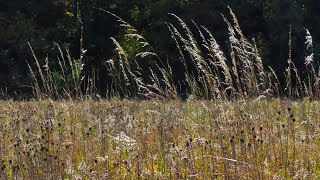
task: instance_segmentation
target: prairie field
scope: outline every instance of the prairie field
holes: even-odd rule
[[[152,100],[148,101],[130,100],[72,101],[62,100],[58,101],[46,100],[24,102],[0,101],[0,136],[1,178],[6,179],[320,179],[320,103],[306,98],[300,101],[292,101],[277,99],[267,99],[226,102],[195,100],[190,98],[186,101],[168,101]]]
[[[17,23],[19,28],[8,26],[10,31],[24,27],[34,30],[21,35],[4,34],[12,44],[17,43],[9,37],[17,38],[22,45],[11,50],[5,49],[10,43],[0,46],[0,108],[0,179],[62,179],[151,179],[188,179],[192,180],[221,179],[231,180],[236,179],[320,179],[320,87],[319,44],[313,40],[311,32],[319,32],[313,28],[308,29],[301,24],[304,18],[297,13],[299,27],[289,24],[283,27],[276,25],[268,30],[270,34],[263,35],[262,30],[247,36],[247,26],[242,30],[236,15],[230,6],[226,6],[224,12],[217,11],[224,28],[224,33],[216,33],[205,23],[178,16],[180,11],[166,14],[168,20],[150,28],[156,30],[150,41],[144,36],[149,34],[144,28],[150,25],[133,22],[137,28],[121,17],[126,14],[115,11],[117,4],[94,6],[88,1],[61,1],[61,15],[65,21],[50,25],[58,31],[34,32],[39,29],[36,16],[31,16],[30,20]],[[272,22],[282,18],[278,15],[271,16],[273,7],[281,7],[279,11],[287,12],[278,3],[283,1],[266,3],[249,1],[261,9],[256,13],[265,12],[265,20]],[[106,45],[105,39],[98,33],[104,33],[103,26],[118,34],[108,37],[112,46]],[[139,18],[138,6],[131,10],[124,8],[136,20],[159,19],[163,18]],[[20,40],[20,38],[35,33],[40,35],[32,39]],[[34,12],[28,9],[18,13],[17,19],[24,19],[23,12]],[[14,54],[19,55],[24,64],[15,62]],[[51,42],[46,45],[41,34],[47,35]],[[160,24],[166,26],[166,33],[158,31]],[[158,6],[167,4],[166,0],[154,5],[159,13]],[[188,4],[193,7],[192,1],[183,1],[181,8]],[[273,31],[275,27],[288,30],[280,33]],[[311,11],[301,3],[301,12]],[[257,23],[246,20],[244,24],[249,24],[256,27]],[[140,10],[147,16],[151,11]],[[54,35],[68,34],[57,39]],[[298,6],[295,0],[290,9]],[[14,18],[6,24],[18,21]],[[17,68],[5,68],[15,64]],[[117,25],[114,30],[109,25]],[[42,40],[38,44],[33,39]],[[202,17],[211,21],[209,16]],[[22,3],[29,7],[31,3]],[[164,40],[160,45],[158,40]]]

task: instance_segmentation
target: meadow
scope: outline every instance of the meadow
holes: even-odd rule
[[[311,101],[307,98],[302,101],[291,101],[275,99],[252,101],[219,102],[209,101],[199,101],[190,99],[186,102],[178,101],[140,101],[136,100],[84,101],[54,101],[50,100],[25,102],[0,101],[1,126],[0,131],[1,177],[5,179],[318,179],[320,175],[320,104],[316,101]]]
[[[224,53],[211,32],[205,27],[192,22],[197,31],[195,36],[190,27],[176,15],[170,14],[179,24],[168,23],[168,28],[179,52],[180,67],[173,67],[167,62],[159,57],[147,40],[131,25],[116,15],[104,10],[99,10],[115,17],[127,33],[126,36],[137,41],[146,50],[136,54],[136,57],[156,59],[155,64],[146,71],[139,66],[140,62],[130,59],[125,50],[115,38],[110,38],[115,45],[118,56],[106,61],[107,75],[110,79],[108,89],[99,95],[96,84],[99,79],[94,71],[90,74],[84,74],[83,69],[86,50],[81,46],[80,60],[72,58],[67,50],[61,50],[58,59],[59,70],[52,68],[48,58],[38,59],[30,44],[30,48],[35,60],[34,65],[28,64],[32,79],[33,99],[26,101],[18,101],[8,100],[0,102],[0,156],[1,178],[6,179],[320,179],[320,105],[318,101],[320,92],[320,73],[318,65],[314,61],[313,44],[310,32],[306,29],[306,57],[304,62],[306,73],[302,76],[291,59],[291,28],[289,32],[288,68],[284,72],[284,82],[280,82],[278,76],[271,67],[265,67],[261,58],[254,40],[249,40],[244,36],[234,13],[230,10],[230,18],[222,16],[228,27],[230,54]],[[176,82],[173,77],[176,68],[182,68],[184,73],[184,81]],[[184,101],[181,97],[181,88],[187,96]]]

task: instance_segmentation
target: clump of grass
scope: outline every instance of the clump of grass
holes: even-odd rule
[[[97,91],[109,98],[135,98],[160,99],[179,99],[181,93],[186,94],[191,98],[225,101],[243,99],[257,99],[272,97],[302,98],[307,97],[317,98],[319,93],[319,79],[320,73],[315,71],[320,68],[313,62],[314,53],[311,33],[306,29],[306,48],[305,67],[308,73],[306,77],[301,77],[299,71],[295,65],[291,55],[291,28],[289,32],[289,39],[288,66],[285,70],[285,82],[281,83],[275,71],[270,67],[265,67],[254,39],[248,40],[240,28],[240,24],[230,7],[229,9],[230,18],[221,15],[227,26],[229,52],[224,52],[211,31],[207,28],[192,21],[197,31],[193,32],[186,22],[174,14],[169,14],[177,20],[177,25],[168,21],[167,26],[176,45],[178,51],[181,64],[184,69],[184,79],[178,82],[174,81],[175,67],[170,66],[170,57],[164,60],[159,56],[154,48],[140,32],[120,17],[108,11],[101,9],[96,9],[105,12],[115,18],[125,30],[125,37],[136,41],[141,47],[135,58],[129,59],[125,49],[115,38],[111,38],[118,56],[106,61],[107,76],[109,76],[110,80],[105,91],[97,89],[96,85],[99,81],[99,73],[94,71],[90,74],[83,72],[85,51],[80,38],[80,58],[76,60],[69,56],[69,52],[65,53],[58,47],[60,54],[58,60],[60,71],[50,69],[48,57],[41,63],[29,45],[35,60],[36,68],[34,69],[28,64],[33,81],[33,88],[35,96],[39,98],[73,98],[82,99],[88,96],[101,98]],[[147,69],[140,67],[146,57],[152,59],[153,65]],[[138,56],[143,61],[137,61]]]
[[[145,38],[141,35],[129,24],[117,16],[109,12],[108,13],[118,18],[123,26],[129,28],[129,32],[128,36],[135,37],[142,45],[142,47],[149,47],[152,51],[147,51],[136,54],[142,57],[149,56],[153,56],[162,63],[159,68],[161,73],[155,73],[154,70],[150,69],[152,75],[150,77],[153,84],[149,85],[146,80],[142,89],[148,94],[152,94],[176,98],[178,97],[177,90],[180,84],[185,84],[185,90],[181,93],[186,93],[193,97],[208,99],[221,100],[250,99],[255,98],[259,99],[269,97],[286,97],[290,98],[317,97],[318,92],[319,72],[317,75],[315,65],[313,61],[313,52],[312,37],[309,31],[306,29],[306,47],[308,54],[306,54],[305,63],[307,69],[309,73],[306,78],[302,78],[291,57],[291,28],[289,34],[289,48],[288,67],[285,74],[286,78],[284,89],[278,78],[278,74],[270,67],[266,68],[260,55],[254,39],[248,40],[243,33],[239,23],[233,11],[229,7],[231,19],[221,15],[227,25],[229,37],[229,54],[223,51],[210,30],[203,26],[199,25],[192,21],[197,30],[199,41],[187,24],[175,14],[169,14],[177,20],[180,27],[175,26],[174,23],[167,23],[168,28],[179,52],[181,64],[184,69],[185,78],[182,82],[174,83],[172,79],[174,70],[169,63],[163,64],[163,60],[157,55],[155,51]],[[122,48],[118,48],[120,54],[126,54]],[[137,71],[141,75],[141,71]]]

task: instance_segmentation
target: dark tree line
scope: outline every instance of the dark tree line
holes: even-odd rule
[[[125,30],[121,28],[115,18],[109,14],[99,10],[101,8],[109,11],[124,19],[136,28],[150,43],[162,59],[168,59],[172,66],[179,66],[178,54],[173,41],[166,26],[166,22],[175,22],[167,13],[174,13],[191,25],[191,19],[211,30],[225,51],[228,52],[227,39],[228,34],[226,25],[220,14],[228,14],[227,6],[231,7],[236,14],[244,32],[248,39],[255,38],[259,50],[265,66],[272,66],[281,78],[286,68],[289,48],[288,43],[290,26],[292,30],[292,58],[298,68],[303,66],[306,53],[305,42],[305,28],[309,29],[314,41],[315,62],[319,61],[320,23],[320,4],[318,0],[107,0],[52,0],[48,1],[34,0],[0,0],[0,87],[11,92],[30,93],[31,77],[26,62],[34,64],[33,57],[27,42],[31,44],[41,63],[47,56],[52,67],[59,67],[56,58],[59,54],[57,43],[63,49],[68,49],[72,57],[79,59],[83,55],[85,63],[85,73],[101,68],[100,75],[99,90],[103,91],[108,81],[107,73],[104,67],[105,61],[117,55],[110,37],[116,37],[125,49],[129,58],[137,58],[135,55],[140,46],[125,36]],[[178,70],[174,75],[175,80],[183,79],[183,75]],[[152,63],[153,59],[149,59],[148,63],[144,63],[146,70]],[[84,55],[81,50],[87,50]]]

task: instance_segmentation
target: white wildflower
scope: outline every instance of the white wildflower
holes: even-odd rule
[[[122,143],[131,147],[135,147],[136,143],[136,140],[133,139],[128,136],[122,131],[117,135],[118,136],[113,137],[113,140],[117,142]]]
[[[204,144],[208,141],[206,139],[201,137],[198,135],[198,137],[194,139],[194,143],[199,144],[197,145]]]
[[[73,170],[71,163],[72,162],[68,159],[66,159],[66,163],[67,167],[65,169],[65,173],[68,174],[72,174]]]
[[[112,115],[108,115],[110,116],[106,117],[105,121],[108,125],[113,124],[114,124],[116,120],[114,116]]]
[[[62,146],[70,146],[74,144],[71,142],[64,142],[63,141]]]
[[[47,118],[49,119],[44,119],[43,122],[44,125],[53,125],[55,122],[56,121],[52,118]]]
[[[98,162],[106,162],[104,161],[108,160],[109,157],[107,156],[103,157],[98,157],[96,158]]]

